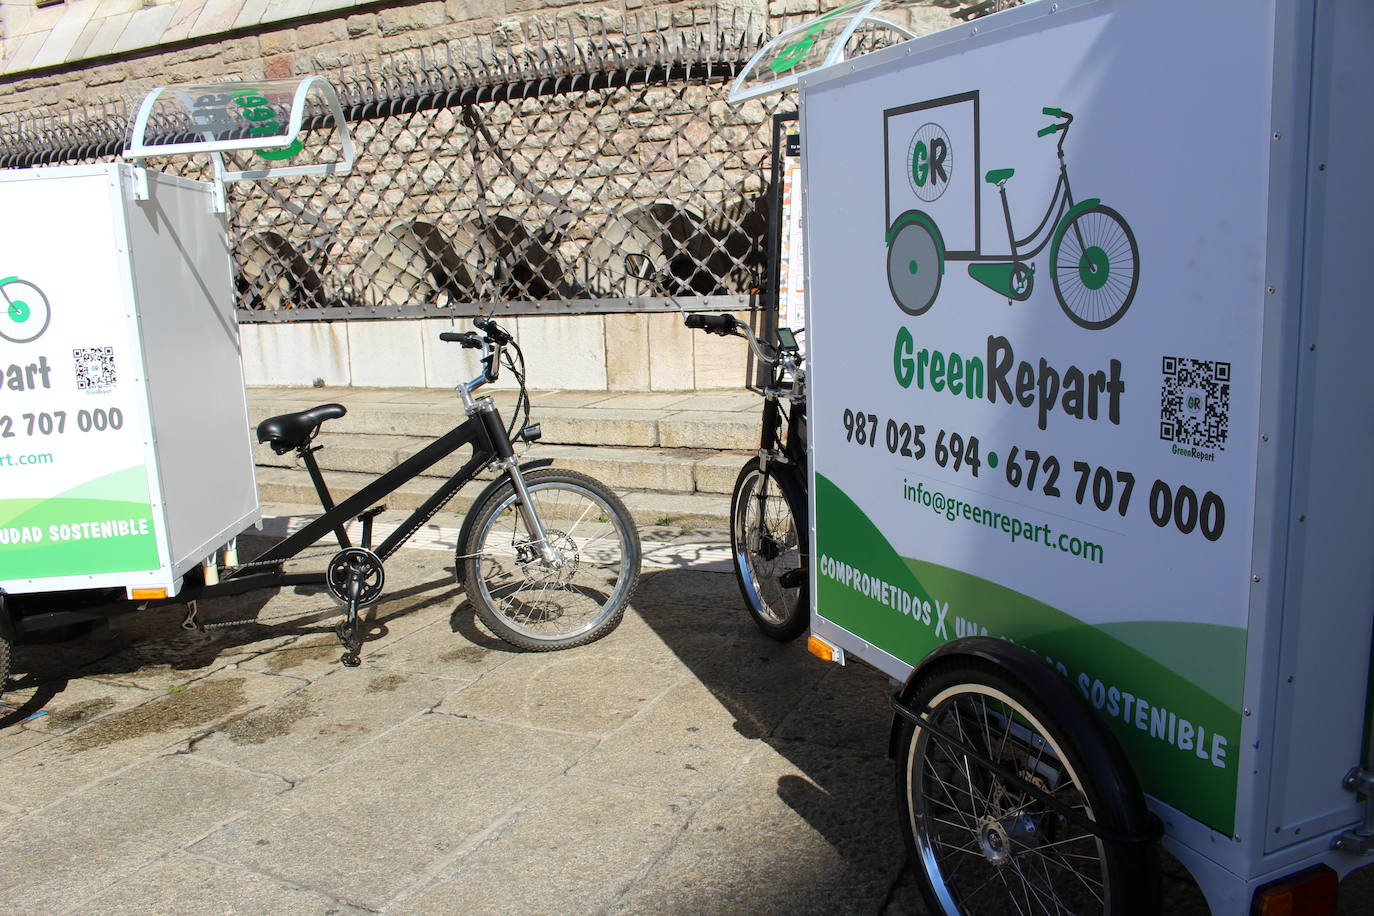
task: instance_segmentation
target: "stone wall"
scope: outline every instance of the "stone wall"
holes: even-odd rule
[[[252,6],[255,0],[179,0],[180,4],[216,9],[230,27],[203,35],[178,37],[173,29],[166,43],[31,68],[10,69],[9,62],[24,52],[23,35],[12,32],[34,23],[30,20],[7,27],[0,80],[0,114],[93,103],[127,96],[138,97],[155,85],[213,80],[270,78],[337,70],[378,60],[397,52],[425,50],[452,40],[475,40],[494,53],[528,41],[531,26],[540,26],[549,35],[622,34],[686,29],[753,17],[761,32],[767,0],[685,0],[647,5],[641,0],[594,3],[552,0],[424,0],[407,3],[366,3],[289,18],[235,26],[229,12]],[[107,7],[125,14],[134,5],[124,0],[65,0],[77,7]],[[297,1],[278,5],[288,9],[308,9],[315,4]],[[177,8],[178,3],[153,3],[147,7]],[[66,9],[61,5],[37,11],[41,15]],[[809,0],[799,6],[813,11],[818,5]]]

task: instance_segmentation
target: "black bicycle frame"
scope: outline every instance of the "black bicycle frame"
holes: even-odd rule
[[[761,455],[776,456],[792,466],[800,473],[804,473],[806,465],[805,427],[805,406],[803,401],[793,400],[787,412],[787,434],[784,442],[779,434],[782,423],[782,401],[789,398],[783,391],[782,369],[780,365],[772,371],[772,383],[766,390],[761,420],[761,436],[760,449]]]
[[[1034,240],[1050,225],[1052,218],[1056,225],[1060,216],[1073,206],[1073,202],[1068,178],[1067,167],[1061,158],[1060,174],[1045,215],[1040,224],[1022,240],[1014,240],[1009,209],[1004,188],[1001,194],[1003,209],[1009,236],[1012,246],[1011,260],[1018,261],[1028,260],[1038,256],[1049,242],[1054,233],[1046,231],[1044,237],[1034,249],[1028,252],[1020,253],[1020,249]]]
[[[254,562],[288,559],[332,530],[337,529],[403,485],[465,445],[473,444],[473,456],[450,477],[386,539],[373,551],[384,561],[407,540],[419,526],[444,504],[481,469],[495,460],[512,457],[513,449],[495,408],[476,414],[340,503],[299,531],[268,550]]]
[[[349,546],[343,527],[373,505],[465,445],[473,445],[473,455],[373,551],[382,559],[388,558],[483,468],[497,460],[510,459],[515,453],[497,410],[489,405],[398,465],[337,505],[333,505],[308,445],[298,450],[310,469],[325,511],[321,516],[247,563],[239,572],[214,585],[192,586],[175,596],[149,604],[182,603],[202,597],[220,597],[241,594],[255,588],[324,582],[324,572],[284,574],[279,565],[265,572],[255,571],[265,564],[285,562],[333,530],[343,547]]]

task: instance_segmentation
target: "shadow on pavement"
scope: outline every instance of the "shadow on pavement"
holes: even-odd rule
[[[37,639],[15,646],[14,671],[8,684],[2,686],[5,705],[0,706],[0,730],[39,715],[67,689],[71,679],[89,677],[116,682],[141,680],[151,670],[163,671],[174,680],[193,680],[229,662],[272,651],[305,636],[332,636],[345,611],[322,586],[297,586],[288,589],[262,588],[242,595],[199,601],[195,617],[197,627],[183,627],[188,607],[179,603],[137,610],[109,618],[78,639],[45,643]],[[390,622],[462,596],[448,570],[436,578],[386,591],[381,601],[364,609],[364,656],[368,645],[388,636]],[[256,555],[278,539],[242,536],[239,541],[248,556]],[[484,645],[492,641],[469,623],[463,628],[464,635]],[[279,600],[270,611],[281,619],[259,619],[276,598],[284,596],[291,610],[283,610]],[[247,621],[236,625],[217,626],[230,621]],[[422,595],[420,602],[407,600]]]

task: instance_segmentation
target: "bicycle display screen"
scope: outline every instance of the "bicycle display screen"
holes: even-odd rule
[[[799,348],[797,339],[793,331],[788,328],[779,327],[777,330],[780,348],[784,350],[795,350]]]

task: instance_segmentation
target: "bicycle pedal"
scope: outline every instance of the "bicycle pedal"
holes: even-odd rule
[[[784,588],[797,588],[803,585],[806,579],[806,570],[800,567],[788,571],[779,577],[779,585]]]

